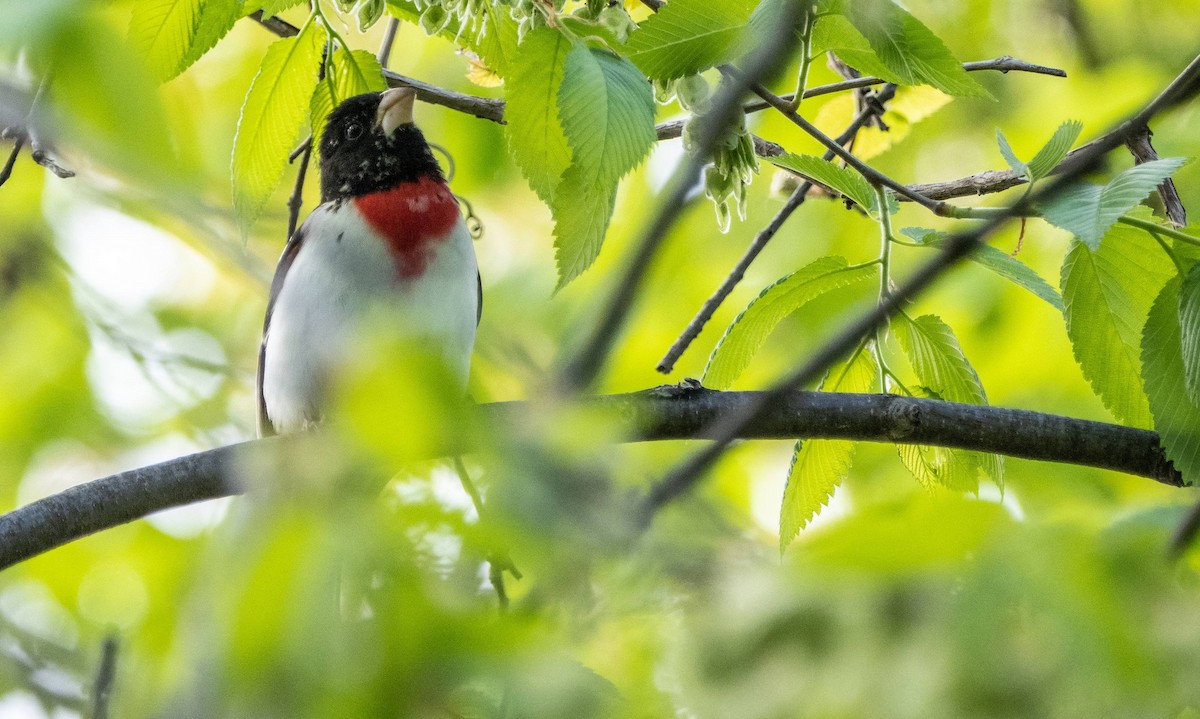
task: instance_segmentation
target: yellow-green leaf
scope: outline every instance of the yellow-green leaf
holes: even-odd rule
[[[318,23],[309,22],[298,36],[279,40],[269,47],[244,101],[234,142],[232,172],[235,209],[244,231],[254,222],[280,181],[289,153],[297,142],[310,108],[310,100],[316,80],[324,36]]]
[[[140,0],[133,5],[129,31],[130,44],[146,59],[148,67],[161,80],[170,79],[180,72],[196,31],[201,12],[201,0]]]

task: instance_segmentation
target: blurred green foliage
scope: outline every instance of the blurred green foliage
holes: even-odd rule
[[[733,449],[696,494],[665,510],[644,538],[627,541],[633,497],[694,447],[689,443],[622,444],[619,418],[582,410],[548,392],[548,377],[585,335],[682,151],[680,140],[659,141],[612,195],[603,187],[590,200],[616,205],[592,267],[556,293],[555,218],[524,177],[550,202],[559,172],[542,177],[500,125],[423,103],[416,120],[455,160],[454,191],[470,199],[486,230],[477,245],[486,299],[470,386],[475,401],[531,400],[520,423],[477,426],[436,365],[380,341],[367,344],[363,364],[344,378],[338,430],[242,471],[250,496],[170,511],[68,545],[0,573],[0,717],[86,715],[104,636],[120,638],[111,716],[402,717],[858,717],[1194,716],[1200,709],[1200,552],[1169,562],[1164,547],[1196,493],[1088,468],[1007,461],[1003,494],[987,481],[970,495],[916,485],[891,446],[859,445],[845,480],[779,560],[778,518],[794,442],[756,442]],[[0,110],[50,76],[43,118],[54,156],[78,176],[59,180],[22,154],[0,192],[0,505],[6,510],[96,477],[252,436],[254,364],[269,273],[284,240],[293,167],[277,189],[262,188],[262,216],[242,234],[229,168],[243,102],[275,37],[253,21],[211,16],[184,42],[146,45],[131,29],[141,0],[0,0]],[[942,181],[1005,165],[994,134],[1001,129],[1016,158],[1032,158],[1057,126],[1079,118],[1085,142],[1158,92],[1196,53],[1194,0],[911,1],[904,4],[962,61],[1009,55],[1067,70],[1067,79],[1015,73],[969,75],[993,97],[915,98],[886,118],[897,136],[875,132],[871,163],[903,182]],[[991,403],[1114,422],[1078,366],[1062,316],[1053,305],[975,264],[958,268],[906,312],[944,319]],[[654,364],[780,205],[766,164],[747,190],[745,217],[721,235],[702,197],[687,208],[659,257],[599,389],[624,392],[660,383]],[[390,64],[396,71],[454,91],[500,98],[508,89],[471,84],[488,75],[452,41],[456,37],[502,77],[535,72],[498,26],[567,60],[527,2],[504,2],[527,15],[480,17],[481,0],[436,3],[395,1],[386,8],[403,19]],[[767,286],[830,254],[856,265],[877,258],[880,232],[869,217],[814,197],[787,223],[671,376],[700,376],[725,329]],[[764,387],[876,298],[853,285],[822,294],[779,322],[732,382],[735,389]],[[1064,255],[1092,251],[1044,222],[1006,229],[993,242],[1057,286]],[[1200,156],[1195,102],[1154,122],[1154,142],[1162,157]],[[360,31],[383,2],[322,10],[352,49],[375,52],[387,22]],[[748,116],[748,130],[800,154],[824,150],[775,112]],[[479,518],[449,464],[416,459],[471,442],[466,465],[489,502]],[[501,615],[484,562],[506,551],[524,578],[506,580],[512,607]],[[845,126],[846,95],[805,99],[803,114]],[[641,151],[634,137],[622,157],[598,157],[595,171],[614,184]],[[1200,162],[1174,175],[1185,206],[1200,212]],[[899,279],[932,251],[896,245],[890,272]],[[538,148],[535,133],[524,147],[561,172],[566,139]],[[954,227],[906,203],[894,226]],[[637,72],[674,73],[670,54],[646,52]],[[310,16],[300,3],[268,3],[298,27]],[[610,9],[590,27],[605,39],[624,21]],[[526,103],[526,127],[554,130],[554,120]],[[808,85],[841,79],[817,60]],[[799,69],[795,61],[771,88],[788,93]],[[627,2],[624,17],[646,21],[648,8]],[[222,12],[247,12],[263,4],[222,2]],[[1001,205],[1023,189],[966,204]],[[676,103],[656,107],[659,122],[680,112]],[[303,206],[318,199],[311,170]],[[1149,405],[1184,401],[1166,391]]]

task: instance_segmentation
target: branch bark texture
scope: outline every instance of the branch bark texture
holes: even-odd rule
[[[795,391],[782,396],[743,428],[740,439],[846,439],[860,441],[944,446],[1004,454],[1015,457],[1096,467],[1146,477],[1167,485],[1182,486],[1182,478],[1165,458],[1155,432],[1029,411],[884,395]],[[296,437],[271,437],[209,450],[98,479],[36,501],[0,517],[0,570],[66,543],[172,507],[242,492],[236,469],[253,452],[279,449],[275,444],[297,441]],[[685,383],[633,393],[588,398],[583,403],[615,412],[626,428],[628,441],[710,439],[719,419],[748,411],[762,399],[763,392],[720,392]],[[524,402],[504,402],[478,406],[482,419],[496,426],[521,426],[530,410]]]

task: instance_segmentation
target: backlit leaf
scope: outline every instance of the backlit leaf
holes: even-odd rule
[[[828,502],[835,489],[847,476],[853,459],[854,443],[846,440],[816,439],[796,442],[782,501],[780,515],[780,552],[785,551],[798,534]],[[863,348],[850,361],[840,363],[830,370],[821,387],[824,391],[866,393],[876,388],[879,369],[873,353],[867,348]]]
[[[877,196],[868,181],[854,170],[839,166],[831,162],[815,156],[790,154],[770,158],[771,163],[792,171],[838,192],[851,200],[865,210],[874,210],[877,203]]]
[[[1074,143],[1082,129],[1082,123],[1075,120],[1065,122],[1057,128],[1051,137],[1047,142],[1026,165],[1032,181],[1045,177],[1064,159]]]
[[[1141,345],[1142,374],[1156,430],[1166,455],[1181,474],[1187,484],[1195,484],[1200,478],[1200,405],[1188,394],[1178,309],[1180,302],[1180,280],[1172,279],[1162,289],[1153,303],[1148,313]]]
[[[170,79],[179,73],[196,31],[201,12],[201,0],[141,0],[133,5],[129,31],[130,44],[146,59],[148,67],[162,80]]]
[[[1076,239],[1062,265],[1062,286],[1067,333],[1077,361],[1093,389],[1110,411],[1122,422],[1137,427],[1150,427],[1149,407],[1141,383],[1141,332],[1154,297],[1174,271],[1164,255],[1149,236],[1136,228],[1117,224],[1105,235],[1097,252]]]
[[[626,55],[649,77],[656,79],[674,79],[703,71],[726,59],[729,51],[747,23],[756,4],[755,0],[724,0],[718,3],[707,0],[673,0],[641,24],[625,46]]]
[[[831,290],[878,278],[878,269],[873,266],[850,267],[842,257],[831,256],[819,259],[768,287],[733,321],[713,351],[705,371],[703,382],[705,386],[716,389],[726,389],[732,385],[779,322],[811,301]]]
[[[561,86],[567,57],[572,47],[571,42],[561,33],[549,28],[538,28],[527,35],[513,64],[506,85],[506,103],[505,114],[510,151],[531,187],[543,201],[549,204],[571,158],[571,150],[559,119],[557,99]]]
[[[301,129],[310,111],[310,101],[316,81],[324,37],[318,23],[310,22],[298,36],[279,40],[269,47],[243,105],[234,142],[232,169],[235,207],[243,230],[252,225],[280,181],[289,154],[299,139]]]
[[[1152,192],[1156,186],[1186,162],[1186,158],[1175,157],[1156,160],[1137,165],[1123,172],[1103,187],[1090,184],[1081,184],[1068,187],[1040,209],[1044,218],[1053,224],[1072,233],[1093,250],[1098,247],[1101,239],[1120,217],[1136,206]]]
[[[1182,357],[1187,391],[1192,404],[1200,404],[1200,265],[1194,265],[1183,280],[1180,288],[1178,309],[1181,334]]]

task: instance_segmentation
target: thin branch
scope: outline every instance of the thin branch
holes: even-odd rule
[[[386,69],[383,74],[390,87],[409,87],[415,89],[417,98],[424,102],[439,105],[486,120],[504,124],[504,110],[505,104],[502,100],[486,98],[460,93],[436,86]]]
[[[74,171],[61,166],[53,159],[39,135],[35,126],[34,116],[49,83],[48,75],[42,79],[30,103],[22,125],[5,128],[1,136],[14,138],[14,146],[4,166],[0,171],[0,185],[4,184],[10,177],[17,158],[23,146],[28,145],[31,159],[60,178],[67,179],[75,176]]]
[[[1170,222],[1177,227],[1185,227],[1187,223],[1186,209],[1183,205],[1172,179],[1168,177],[1156,188],[1163,204],[1165,213]],[[1147,125],[1137,129],[1136,133],[1126,140],[1126,145],[1138,164],[1158,160],[1159,156],[1153,147],[1151,141],[1152,132]]]
[[[289,212],[287,237],[290,241],[296,230],[303,199],[303,191],[307,170],[310,163],[313,146],[311,134],[308,141],[304,145],[304,150],[302,151],[293,191],[287,203]]]
[[[388,66],[392,49],[398,30],[400,22],[399,18],[393,16],[389,20],[377,55],[377,59],[381,66],[385,68]]]
[[[262,10],[258,10],[247,16],[278,36],[283,37],[292,37],[299,34],[299,28],[277,16],[273,16],[264,18]]]
[[[609,411],[624,424],[627,442],[723,438],[719,421],[753,412],[740,429],[739,439],[833,438],[860,441],[947,446],[1037,460],[1096,467],[1146,477],[1170,486],[1180,486],[1183,480],[1166,459],[1153,431],[1023,410],[962,404],[892,395],[813,392],[720,392],[687,384],[581,400],[584,409]],[[66,543],[174,506],[240,493],[239,468],[263,466],[258,460],[291,450],[306,437],[299,435],[254,440],[193,454],[78,485],[0,516],[0,570]],[[502,402],[477,406],[478,419],[496,427],[524,426],[531,408],[526,402]],[[471,449],[455,446],[453,453]]]
[[[992,60],[968,62],[963,64],[964,70],[971,71],[993,70],[1005,73],[1012,71],[1018,71],[1062,77],[1066,77],[1066,72],[1060,69],[1028,63],[1009,56],[1004,56]],[[804,90],[803,99],[828,94],[885,84],[886,80],[872,76],[868,76],[814,87]],[[687,120],[674,120],[657,125],[656,130],[659,140],[675,138],[680,136]],[[760,100],[747,103],[743,106],[743,111],[747,114],[755,113],[772,107],[767,102]],[[793,94],[779,96],[790,103],[795,98]]]
[[[11,176],[15,163],[24,144],[25,140],[24,136],[19,135],[15,138],[13,147],[8,158],[0,172],[0,185],[3,185]]]
[[[104,639],[100,664],[92,691],[92,719],[106,719],[109,715],[108,706],[116,674],[116,663],[118,647],[117,636],[111,635]]]
[[[659,363],[656,370],[664,374],[671,372],[679,358],[695,339],[743,277],[745,272],[790,216],[805,200],[813,184],[807,180],[799,185],[776,215],[757,235],[721,285],[705,303]],[[887,85],[875,98],[875,102],[867,104],[835,141],[843,146],[851,142],[861,128],[871,120],[895,94],[896,85]],[[824,160],[831,160],[834,154],[830,151],[825,153]]]
[[[940,215],[945,214],[944,203],[924,196],[891,178],[867,164],[845,149],[833,139],[824,134],[821,130],[791,109],[790,103],[771,92],[756,81],[748,84],[754,92],[786,118],[795,124],[823,145],[836,156],[874,185],[882,185]],[[742,74],[730,67],[722,71],[737,75]]]
[[[1187,100],[1200,90],[1200,56],[1197,56],[1179,76],[1141,111],[1064,162],[1056,179],[1031,195],[1025,195],[1011,207],[970,231],[952,235],[935,258],[920,268],[905,283],[894,290],[887,299],[862,316],[815,353],[812,358],[759,396],[753,405],[725,416],[704,432],[715,440],[707,447],[672,469],[648,494],[642,507],[641,526],[646,528],[661,507],[690,489],[749,425],[796,389],[816,380],[828,367],[851,351],[865,337],[871,334],[892,314],[923,291],[949,269],[965,257],[1009,220],[1023,213],[1028,207],[1053,197],[1099,163],[1105,154],[1120,145],[1159,112]]]
[[[687,196],[697,181],[702,168],[709,160],[715,146],[739,112],[742,96],[753,83],[789,58],[795,26],[801,17],[797,3],[788,3],[783,6],[775,28],[745,60],[745,70],[719,88],[707,113],[702,117],[694,152],[688,154],[674,174],[656,215],[643,233],[633,257],[600,317],[595,330],[560,373],[560,387],[577,389],[588,386],[600,372],[634,304],[638,291],[648,272],[651,262],[683,208]]]

